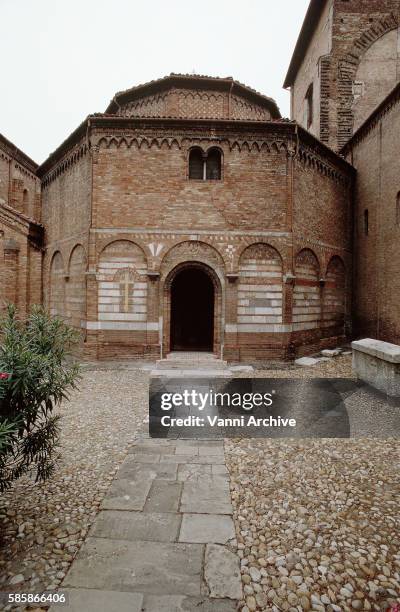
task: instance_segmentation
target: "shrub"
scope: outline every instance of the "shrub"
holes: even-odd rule
[[[63,400],[68,398],[68,393],[75,388],[79,375],[79,366],[70,359],[70,350],[78,342],[79,334],[67,325],[59,318],[51,318],[41,307],[34,307],[27,320],[23,322],[18,320],[15,307],[10,305],[0,324],[0,492],[8,489],[16,479],[25,474],[32,476],[36,482],[45,480],[52,474],[56,463],[60,429],[60,416],[54,414],[54,410]]]

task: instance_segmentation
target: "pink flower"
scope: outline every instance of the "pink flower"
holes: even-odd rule
[[[400,612],[400,604],[393,604],[393,605],[390,609],[391,612]]]
[[[10,374],[5,372],[1,372],[0,375],[0,380],[7,380],[10,376]]]

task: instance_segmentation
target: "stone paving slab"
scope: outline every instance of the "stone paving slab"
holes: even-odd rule
[[[235,539],[235,530],[233,521],[231,517],[226,515],[198,514],[183,514],[179,537],[179,542],[196,543],[209,543],[226,544]]]
[[[221,598],[240,599],[242,594],[240,571],[237,556],[224,546],[213,544],[206,545],[204,575],[207,584],[210,590],[210,596],[216,598]]]
[[[148,453],[141,453],[135,452],[137,453],[131,453],[130,455],[130,459],[135,462],[140,463],[148,464],[149,463],[159,463],[161,455],[154,452]],[[167,457],[171,457],[176,455],[169,454]]]
[[[197,544],[184,544],[141,541],[133,542],[101,538],[88,537],[83,547],[71,567],[64,582],[64,587],[88,588],[158,594],[174,594],[178,593],[183,595],[200,596],[202,567],[205,546]]]
[[[214,480],[215,476],[210,478],[199,478],[195,481],[188,481],[184,483],[183,488],[180,507],[181,512],[186,513],[219,514],[231,514],[233,513],[229,489],[224,488],[220,479]]]
[[[174,482],[159,480],[155,479],[152,483],[146,502],[143,508],[144,512],[161,512],[165,513],[178,511],[181,496],[182,486],[181,482]]]
[[[115,479],[110,488],[101,505],[101,509],[118,510],[132,510],[136,511],[143,510],[151,485],[151,480],[145,480],[123,479]]]
[[[142,612],[237,612],[237,605],[235,601],[225,599],[211,600],[208,598],[199,598],[179,596],[169,596],[145,595]]]
[[[52,606],[51,610],[55,612],[61,610],[69,612],[110,612],[114,610],[120,612],[142,612],[143,608],[143,594],[90,589],[62,589],[68,595],[68,605],[58,606]]]
[[[190,445],[184,445],[186,444],[179,446],[176,448],[176,455],[180,456],[181,455],[194,455],[194,456],[199,454],[199,447],[192,444]]]
[[[98,516],[90,534],[92,536],[113,539],[120,539],[130,541],[148,541],[171,542],[176,541],[180,527],[181,521],[179,514],[164,513],[113,511],[101,511]]]
[[[121,467],[117,475],[117,479],[122,478],[140,481],[147,481],[155,479],[155,478],[175,481],[177,472],[177,462],[170,463],[166,462],[160,463],[137,463],[130,454]],[[173,458],[176,456],[172,455],[170,456]]]
[[[212,473],[213,466],[205,464],[198,464],[186,463],[178,465],[178,472],[177,477],[178,481],[184,482],[188,480],[196,480],[200,477],[210,477]]]
[[[186,455],[184,460],[188,463],[201,464],[224,464],[224,459],[223,455],[208,454],[204,456],[192,455]],[[161,456],[160,461],[161,464],[170,463],[182,463],[182,455],[169,455],[167,456]]]
[[[129,448],[128,454],[154,454],[154,453],[159,454],[167,454],[165,455],[175,454],[175,445],[161,445],[157,446],[152,444],[139,444]]]

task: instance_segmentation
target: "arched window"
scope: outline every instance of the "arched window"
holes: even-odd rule
[[[313,84],[311,84],[308,89],[306,95],[305,100],[306,106],[305,110],[306,114],[306,126],[308,130],[312,125],[313,121]]]
[[[28,191],[29,190],[25,189],[23,191],[23,212],[26,213],[27,213],[28,201]]]
[[[191,150],[189,156],[189,179],[200,180],[221,180],[222,172],[222,156],[220,150],[214,147],[210,148],[206,154],[200,148],[196,147]]]
[[[205,163],[202,150],[198,148],[195,148],[190,151],[189,160],[189,179],[193,179],[204,180],[204,165]]]
[[[207,155],[206,164],[206,176],[207,180],[221,180],[221,153],[217,148],[213,148],[208,151]]]

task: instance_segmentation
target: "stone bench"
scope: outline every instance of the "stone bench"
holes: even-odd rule
[[[400,346],[370,338],[352,342],[353,356],[353,369],[357,375],[357,377],[383,392],[392,397],[400,397]]]

